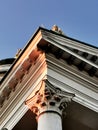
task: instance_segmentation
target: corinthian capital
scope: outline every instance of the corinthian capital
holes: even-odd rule
[[[67,106],[67,105],[71,100],[74,96],[74,94],[63,91],[59,88],[54,87],[48,80],[43,80],[40,88],[38,91],[36,91],[34,96],[26,101],[26,106],[27,104],[31,111],[33,111],[38,117],[41,113],[46,112],[53,111],[61,115],[64,110]]]

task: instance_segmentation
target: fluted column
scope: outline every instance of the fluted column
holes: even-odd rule
[[[26,101],[26,106],[27,104],[31,111],[32,111],[36,114],[36,118],[38,122],[38,130],[62,130],[62,120],[61,118],[62,114],[67,106],[67,105],[71,100],[74,95],[75,94],[73,94],[66,92],[63,91],[58,88],[56,88],[47,80],[43,81],[42,80],[42,84],[40,90],[37,91],[34,96]]]

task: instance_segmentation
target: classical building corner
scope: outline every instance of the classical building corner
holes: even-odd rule
[[[74,130],[97,130],[98,128],[98,67],[98,48],[85,43],[67,36],[63,32],[56,24],[51,30],[50,30],[40,27],[39,28],[29,41],[25,48],[18,52],[16,58],[4,59],[0,61],[0,130],[22,130],[20,129],[29,130],[37,130],[35,129],[42,130],[63,130],[67,129]]]
[[[62,114],[65,114],[65,109],[67,106],[69,102],[71,102],[72,99],[75,95],[74,94],[62,91],[60,88],[56,88],[46,79],[47,80],[43,80],[41,85],[40,89],[36,91],[34,96],[29,99],[25,102],[26,104],[32,112],[36,114],[37,117],[36,117],[38,124],[38,130],[47,130],[45,129],[50,130],[50,129],[52,130],[56,129],[57,130],[62,130]],[[55,126],[55,123],[57,123],[57,126]],[[48,124],[47,122],[48,120]],[[50,125],[51,123],[51,127]],[[43,125],[44,124],[46,125]]]

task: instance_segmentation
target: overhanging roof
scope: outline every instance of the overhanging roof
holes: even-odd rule
[[[19,56],[12,65],[10,69],[8,71],[4,77],[0,82],[1,84],[5,78],[10,71],[11,69],[17,61],[25,51],[26,49],[37,34],[40,30],[42,34],[42,39],[46,40],[47,42],[52,43],[50,44],[54,46],[52,47],[56,47],[59,48],[57,51],[56,49],[56,53],[54,52],[51,53],[55,53],[56,57],[60,57],[61,56],[61,52],[59,49],[61,49],[62,51],[66,51],[66,52],[71,54],[72,58],[68,60],[74,59],[73,57],[80,58],[81,62],[78,68],[86,70],[84,68],[85,65],[83,64],[87,63],[91,65],[92,66],[91,71],[90,70],[89,68],[89,72],[90,71],[89,74],[92,76],[94,76],[95,72],[96,72],[96,76],[98,77],[98,47],[92,45],[78,40],[67,36],[65,35],[63,35],[54,31],[46,29],[46,28],[39,27],[28,42],[27,43],[26,45],[21,52]],[[48,48],[48,44],[44,46],[39,44],[38,46],[42,47],[42,48],[46,49]],[[97,70],[97,73],[96,71]]]
[[[44,41],[38,44],[38,47],[46,51],[46,52],[54,54],[56,58],[61,59],[63,59],[68,62],[67,63],[71,65],[75,65],[80,71],[83,70],[81,71],[85,71],[91,76],[93,76],[98,77],[98,48],[87,44],[74,39],[68,37],[64,35],[62,35],[56,32],[50,30],[50,32],[48,29],[48,31],[44,29],[40,29],[42,30],[42,38],[48,43],[44,45]]]
[[[54,60],[55,59],[60,62],[64,61],[63,62],[63,64],[64,64],[71,67],[69,68],[74,68],[75,72],[78,72],[78,76],[82,77],[83,75],[83,80],[87,80],[85,81],[90,84],[91,82],[91,86],[89,87],[91,91],[88,91],[93,93],[93,95],[95,94],[94,98],[92,97],[93,100],[91,102],[94,100],[95,101],[94,108],[95,109],[91,108],[95,111],[97,111],[98,105],[97,103],[98,99],[95,99],[98,91],[98,48],[79,41],[68,37],[62,34],[60,34],[51,30],[48,30],[43,28],[39,28],[35,33],[21,52],[17,59],[14,62],[11,67],[5,75],[3,79],[2,78],[0,86],[1,88],[0,97],[0,101],[1,105],[3,104],[6,99],[8,99],[9,96],[12,90],[9,90],[9,83],[14,83],[14,85],[17,85],[18,81],[13,82],[16,79],[14,79],[17,73],[22,75],[19,77],[22,78],[23,78],[25,72],[23,71],[24,64],[30,65],[28,62],[28,56],[30,59],[30,55],[35,55],[36,50],[34,50],[37,46],[38,51],[40,50],[46,54],[47,55],[52,55],[53,57],[54,58],[52,62],[56,62]],[[88,105],[92,105],[94,103],[90,104],[88,102]],[[50,56],[50,59],[48,60],[52,60]],[[84,79],[85,77],[88,79]],[[2,98],[3,96],[3,100],[2,102]],[[20,78],[19,80],[20,83]],[[23,108],[24,110],[24,105]]]

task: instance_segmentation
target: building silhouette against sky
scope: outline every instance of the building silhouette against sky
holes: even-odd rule
[[[1,115],[0,122],[0,130],[4,129],[13,130],[48,130],[93,130],[98,130],[98,48],[88,44],[72,38],[68,37],[59,27],[55,25],[50,31],[46,29],[41,27],[37,30],[30,40],[24,48],[18,52],[15,58],[4,59],[0,61],[0,117]]]

